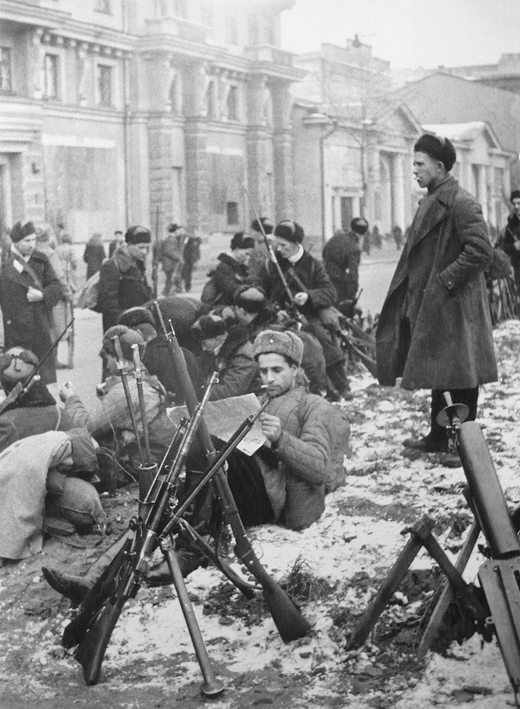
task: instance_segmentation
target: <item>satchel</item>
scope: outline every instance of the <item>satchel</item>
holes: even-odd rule
[[[75,295],[75,306],[81,308],[87,308],[98,312],[99,285],[100,271],[98,271],[90,277],[78,291]]]

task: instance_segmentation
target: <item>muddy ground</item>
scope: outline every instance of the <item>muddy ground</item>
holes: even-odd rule
[[[218,709],[332,707],[403,709],[453,707],[466,703],[481,709],[514,706],[514,697],[495,641],[484,643],[479,635],[471,636],[471,625],[459,613],[449,617],[437,645],[442,654],[429,652],[424,661],[417,660],[416,649],[443,576],[425,553],[421,553],[363,648],[348,652],[347,639],[410,535],[405,531],[425,514],[435,520],[435,535],[452,560],[459,550],[473,518],[460,491],[464,481],[463,470],[443,468],[439,456],[403,455],[402,440],[412,434],[423,434],[428,412],[428,394],[379,387],[361,367],[352,377],[354,399],[345,405],[352,424],[352,456],[346,463],[348,484],[328,497],[326,510],[320,522],[299,533],[268,526],[249,531],[255,550],[268,570],[298,597],[304,614],[314,624],[309,636],[284,645],[266,609],[261,593],[248,602],[215,569],[198,569],[186,582],[215,672],[225,685],[225,691],[219,698],[205,699],[200,694],[201,676],[173,588],[141,589],[125,608],[110,643],[99,685],[87,687],[73,652],[62,649],[60,635],[75,612],[70,603],[52,590],[41,576],[42,565],[82,574],[96,557],[116,539],[136,510],[136,488],[121,488],[115,498],[102,498],[109,520],[106,538],[90,535],[63,540],[48,538],[41,555],[0,568],[1,709],[68,709],[75,706],[108,708],[181,707],[193,709],[210,704]],[[520,501],[517,422],[520,405],[520,322],[502,324],[495,334],[500,361],[500,382],[485,387],[481,399],[481,422],[511,509]],[[477,551],[470,562],[465,579],[472,582],[484,558]],[[230,549],[229,560],[240,570]]]

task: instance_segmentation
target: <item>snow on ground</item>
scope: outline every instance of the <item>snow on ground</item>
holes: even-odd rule
[[[514,706],[514,698],[496,642],[483,643],[478,634],[459,645],[454,642],[443,656],[429,652],[424,663],[415,660],[413,650],[418,641],[417,618],[424,612],[422,603],[443,580],[437,575],[416,599],[401,590],[364,647],[347,653],[346,639],[410,536],[406,531],[426,514],[436,522],[435,536],[454,562],[472,518],[461,492],[465,479],[462,468],[452,469],[441,466],[439,456],[403,455],[402,441],[408,436],[425,434],[429,412],[428,391],[407,392],[397,388],[381,388],[366,374],[358,374],[352,381],[354,399],[346,404],[352,427],[352,455],[347,461],[347,484],[327,497],[326,510],[319,522],[299,533],[269,525],[251,530],[249,535],[260,560],[276,579],[286,576],[297,560],[329,590],[302,604],[302,612],[314,625],[308,637],[284,645],[269,615],[258,614],[258,601],[247,602],[235,591],[217,608],[213,598],[225,582],[215,569],[199,569],[186,580],[211,661],[227,685],[227,691],[210,703],[218,709],[236,709],[261,703],[277,707],[340,707],[409,709],[458,706],[465,701],[480,709]],[[78,702],[93,707],[104,696],[104,706],[163,706],[164,698],[182,699],[187,707],[200,705],[197,688],[202,680],[180,607],[171,589],[141,589],[136,599],[127,604],[108,647],[102,683],[85,695],[77,662],[59,646],[60,633],[71,615],[65,602],[47,602],[47,611],[16,625],[14,604],[6,600],[13,583],[24,570],[0,570],[0,611],[8,610],[9,625],[0,625],[0,642],[13,653],[26,653],[23,676],[9,665],[10,690],[54,698],[53,708],[66,709],[59,699],[66,692],[78,692]],[[482,388],[480,420],[510,507],[520,504],[520,478],[518,472],[520,389],[520,322],[514,321],[503,324],[494,332],[500,363],[500,381]],[[156,689],[160,698],[155,704],[116,703],[116,693]],[[411,569],[417,574],[436,566],[424,551],[419,554]],[[472,582],[484,557],[476,550],[464,577]],[[31,570],[35,592],[46,588],[40,574]],[[387,638],[384,632],[394,623],[394,638]],[[4,663],[0,677],[5,681],[8,673]],[[231,556],[237,572],[241,565]]]

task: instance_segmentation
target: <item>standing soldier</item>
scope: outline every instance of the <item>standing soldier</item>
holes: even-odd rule
[[[196,262],[200,260],[201,252],[200,253],[201,238],[193,235],[186,239],[182,253],[183,262],[181,272],[181,277],[184,285],[184,289],[187,293],[191,291],[193,269]]]
[[[359,244],[360,237],[367,233],[369,226],[365,219],[357,217],[350,222],[350,230],[347,235],[343,230],[337,230],[334,235],[326,244],[323,250],[323,258],[328,275],[337,292],[337,308],[348,317],[353,317],[359,283],[359,267],[361,255],[361,248]]]
[[[468,420],[476,420],[479,385],[498,379],[484,272],[491,262],[493,250],[479,204],[449,173],[456,160],[455,148],[448,139],[428,134],[422,136],[414,146],[414,175],[420,187],[428,190],[419,205],[381,312],[376,335],[378,378],[381,384],[394,386],[398,377],[402,377],[401,387],[412,390],[425,388],[432,389],[430,431],[424,438],[404,440],[403,446],[423,452],[443,452],[448,450],[447,432],[436,421],[437,415],[444,406],[443,392],[450,391],[453,401],[469,406]],[[444,464],[450,466],[460,465],[460,459],[453,453],[444,459]]]

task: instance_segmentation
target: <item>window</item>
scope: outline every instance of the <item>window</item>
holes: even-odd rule
[[[230,86],[227,99],[227,116],[228,120],[235,120],[235,121],[239,119],[238,112],[238,86]]]
[[[7,47],[0,47],[0,91],[5,92],[10,92],[12,89],[11,56],[11,49]]]
[[[45,98],[54,99],[58,98],[59,61],[59,57],[54,54],[45,54],[44,61],[44,94]]]
[[[228,42],[234,44],[238,44],[238,24],[237,17],[232,15],[228,15],[226,23],[226,38]]]
[[[235,226],[239,224],[239,220],[238,203],[236,202],[227,202],[226,207],[227,225],[231,226]]]
[[[206,92],[206,115],[212,118],[216,116],[215,87],[215,83],[212,79],[208,84]]]
[[[98,104],[102,106],[113,106],[112,93],[112,77],[113,67],[105,65],[99,64],[97,66],[98,95],[99,99]]]
[[[275,18],[269,17],[267,20],[267,41],[268,45],[273,46],[277,46],[276,35],[277,35],[276,30],[276,22]]]
[[[108,14],[111,14],[111,0],[96,0],[96,5],[95,7],[96,11]]]

